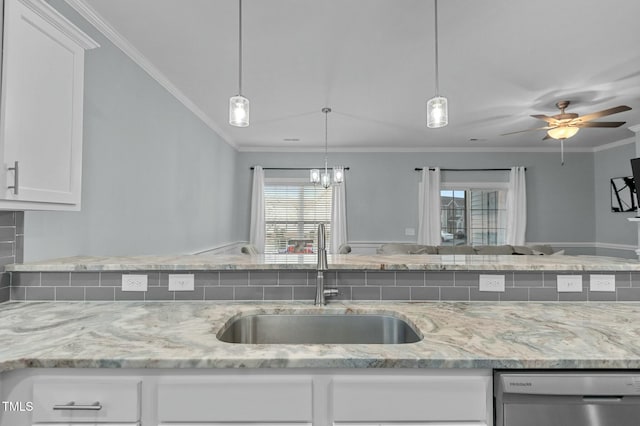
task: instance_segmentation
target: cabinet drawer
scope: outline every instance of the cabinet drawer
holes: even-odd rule
[[[44,423],[63,422],[75,424],[100,422],[101,424],[116,423],[134,424],[140,420],[140,380],[113,381],[92,379],[93,380],[69,380],[51,380],[34,382],[33,389],[33,398],[34,408],[32,414],[33,423]]]
[[[171,381],[163,382],[158,385],[158,419],[161,423],[214,422],[293,422],[304,423],[312,421],[312,378],[282,378],[273,376],[252,378],[232,377],[199,381]]]
[[[335,422],[395,422],[423,422],[427,421],[444,422],[486,422],[488,415],[488,393],[490,389],[489,377],[438,376],[414,378],[410,377],[381,377],[373,378],[353,377],[335,378],[332,384],[331,399],[333,406],[333,418]]]

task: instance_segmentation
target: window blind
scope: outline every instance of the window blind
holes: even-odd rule
[[[292,182],[265,182],[264,192],[265,210],[265,253],[271,254],[282,253],[317,253],[317,227],[319,223],[325,223],[327,250],[331,240],[331,228],[330,224],[331,216],[332,188],[325,189],[311,184],[291,181]]]

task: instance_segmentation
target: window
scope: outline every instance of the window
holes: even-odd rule
[[[454,188],[441,190],[441,235],[442,245],[498,245],[505,244],[506,234],[506,189],[496,188]]]
[[[265,183],[264,191],[265,213],[265,254],[290,253],[315,253],[317,244],[317,227],[320,222],[325,224],[326,241],[328,251],[331,239],[331,229],[330,225],[331,217],[332,188],[325,189],[321,187],[317,187],[303,180],[285,180],[267,179]]]

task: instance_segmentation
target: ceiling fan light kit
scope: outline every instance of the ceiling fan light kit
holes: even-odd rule
[[[238,68],[238,83],[239,87],[238,91],[238,95],[231,97],[229,103],[229,124],[236,127],[245,127],[249,126],[249,119],[250,105],[249,100],[242,95],[242,0],[239,0],[239,18],[238,57],[239,61]]]
[[[560,127],[556,127],[548,130],[547,132],[548,136],[552,138],[557,140],[566,139],[570,138],[576,135],[580,129],[577,127],[562,126]]]
[[[434,0],[435,32],[435,74],[436,96],[428,100],[426,105],[427,109],[427,128],[438,128],[446,126],[448,123],[448,105],[447,98],[439,95],[439,72],[438,49],[438,20],[437,5],[438,0]]]

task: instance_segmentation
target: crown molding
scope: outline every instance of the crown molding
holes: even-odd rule
[[[62,15],[49,4],[42,0],[21,0],[19,1],[60,31],[80,45],[83,49],[87,50],[94,49],[100,46],[98,43],[71,23],[67,18]]]
[[[560,147],[551,147],[334,147],[330,148],[330,153],[374,153],[414,153],[418,152],[435,153],[481,153],[485,152],[498,153],[522,152],[539,153],[560,153]],[[264,152],[301,153],[324,152],[324,148],[312,147],[254,146],[240,146],[237,148],[239,152]],[[594,152],[594,148],[587,147],[571,148],[565,148],[565,152],[583,152],[590,153]]]
[[[593,148],[593,152],[599,152],[611,149],[622,146],[635,143],[635,139],[636,138],[633,137],[629,138],[614,142],[603,145],[596,147]]]
[[[238,146],[229,135],[225,132],[213,121],[193,102],[179,89],[151,62],[109,23],[91,6],[84,0],[65,0],[65,2],[77,12],[118,48],[188,109],[206,125],[225,141],[229,145],[238,151]]]
[[[636,124],[638,125],[629,126],[628,129],[633,132],[635,133],[639,133],[640,131],[640,124]]]

